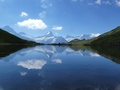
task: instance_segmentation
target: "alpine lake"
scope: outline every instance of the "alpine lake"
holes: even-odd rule
[[[81,47],[77,46],[59,46],[43,45],[28,47],[23,48],[22,46],[13,46],[10,45],[6,46],[0,46],[0,90],[120,90],[120,48],[101,48],[97,47],[94,49],[88,47],[88,48]]]

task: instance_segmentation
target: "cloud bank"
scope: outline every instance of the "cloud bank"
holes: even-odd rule
[[[54,30],[62,30],[64,28],[61,26],[55,26],[51,29]]]
[[[23,27],[27,27],[29,29],[34,29],[32,30],[37,29],[43,30],[47,28],[47,25],[40,19],[27,19],[29,20],[25,20],[21,22],[16,23],[19,25],[17,26]]]

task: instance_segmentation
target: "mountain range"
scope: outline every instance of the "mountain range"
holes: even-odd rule
[[[75,39],[82,40],[86,40],[94,38],[99,36],[101,34],[97,33],[95,34],[93,33],[89,34],[83,34],[79,36],[74,36],[68,35],[64,38],[69,42]]]
[[[68,43],[72,44],[76,45],[74,44],[79,45],[85,45],[93,47],[93,48],[98,46],[98,48],[101,47],[106,46],[104,47],[115,46],[120,46],[120,26],[116,27],[116,28],[105,33],[100,35],[97,37],[87,40],[81,40],[75,39]]]
[[[94,33],[88,34],[83,34],[79,36],[75,36],[67,35],[65,38],[61,36],[57,36],[53,35],[53,33],[51,31],[46,33],[45,35],[41,36],[35,37],[28,35],[23,32],[17,33],[17,31],[16,33],[14,29],[7,25],[7,26],[1,28],[4,30],[20,38],[27,40],[34,41],[38,43],[50,44],[53,43],[66,43],[72,41],[70,40],[79,39],[80,40],[87,39],[85,40],[90,39],[98,36],[101,34],[92,34]]]
[[[12,45],[10,44],[15,45],[33,45],[38,44],[32,41],[28,41],[20,38],[12,34],[11,34],[8,32],[1,29],[0,30],[0,45]]]

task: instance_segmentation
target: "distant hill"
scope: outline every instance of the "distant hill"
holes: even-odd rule
[[[110,31],[100,35],[97,37],[87,40],[81,40],[75,39],[68,43],[71,43],[69,44],[80,45],[85,45],[98,46],[120,46],[120,26],[119,26],[114,29]]]
[[[18,37],[7,32],[1,29],[0,30],[0,44],[35,44],[35,42],[31,41],[24,40]]]
[[[75,43],[80,42],[86,40],[84,39],[82,40],[76,39],[72,40],[68,43]]]
[[[14,29],[7,25],[7,26],[2,27],[1,29],[3,29],[5,31],[9,32],[9,33],[18,37],[25,40],[34,41],[34,37],[33,37],[29,35],[27,35],[23,32],[17,33]]]
[[[96,45],[107,46],[114,46],[118,45],[119,47],[120,43],[120,26],[119,26],[114,29],[110,31],[103,34],[96,38],[93,39],[95,40],[92,40],[90,44],[92,45]]]

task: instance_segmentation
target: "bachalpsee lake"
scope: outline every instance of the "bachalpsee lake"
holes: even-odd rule
[[[26,47],[22,48],[21,46],[0,46],[0,90],[120,90],[120,50],[119,48],[115,49],[110,48],[95,48],[94,50],[90,48],[86,49],[84,48],[80,48],[75,46],[71,47],[65,46],[58,46],[42,45],[40,46]]]

